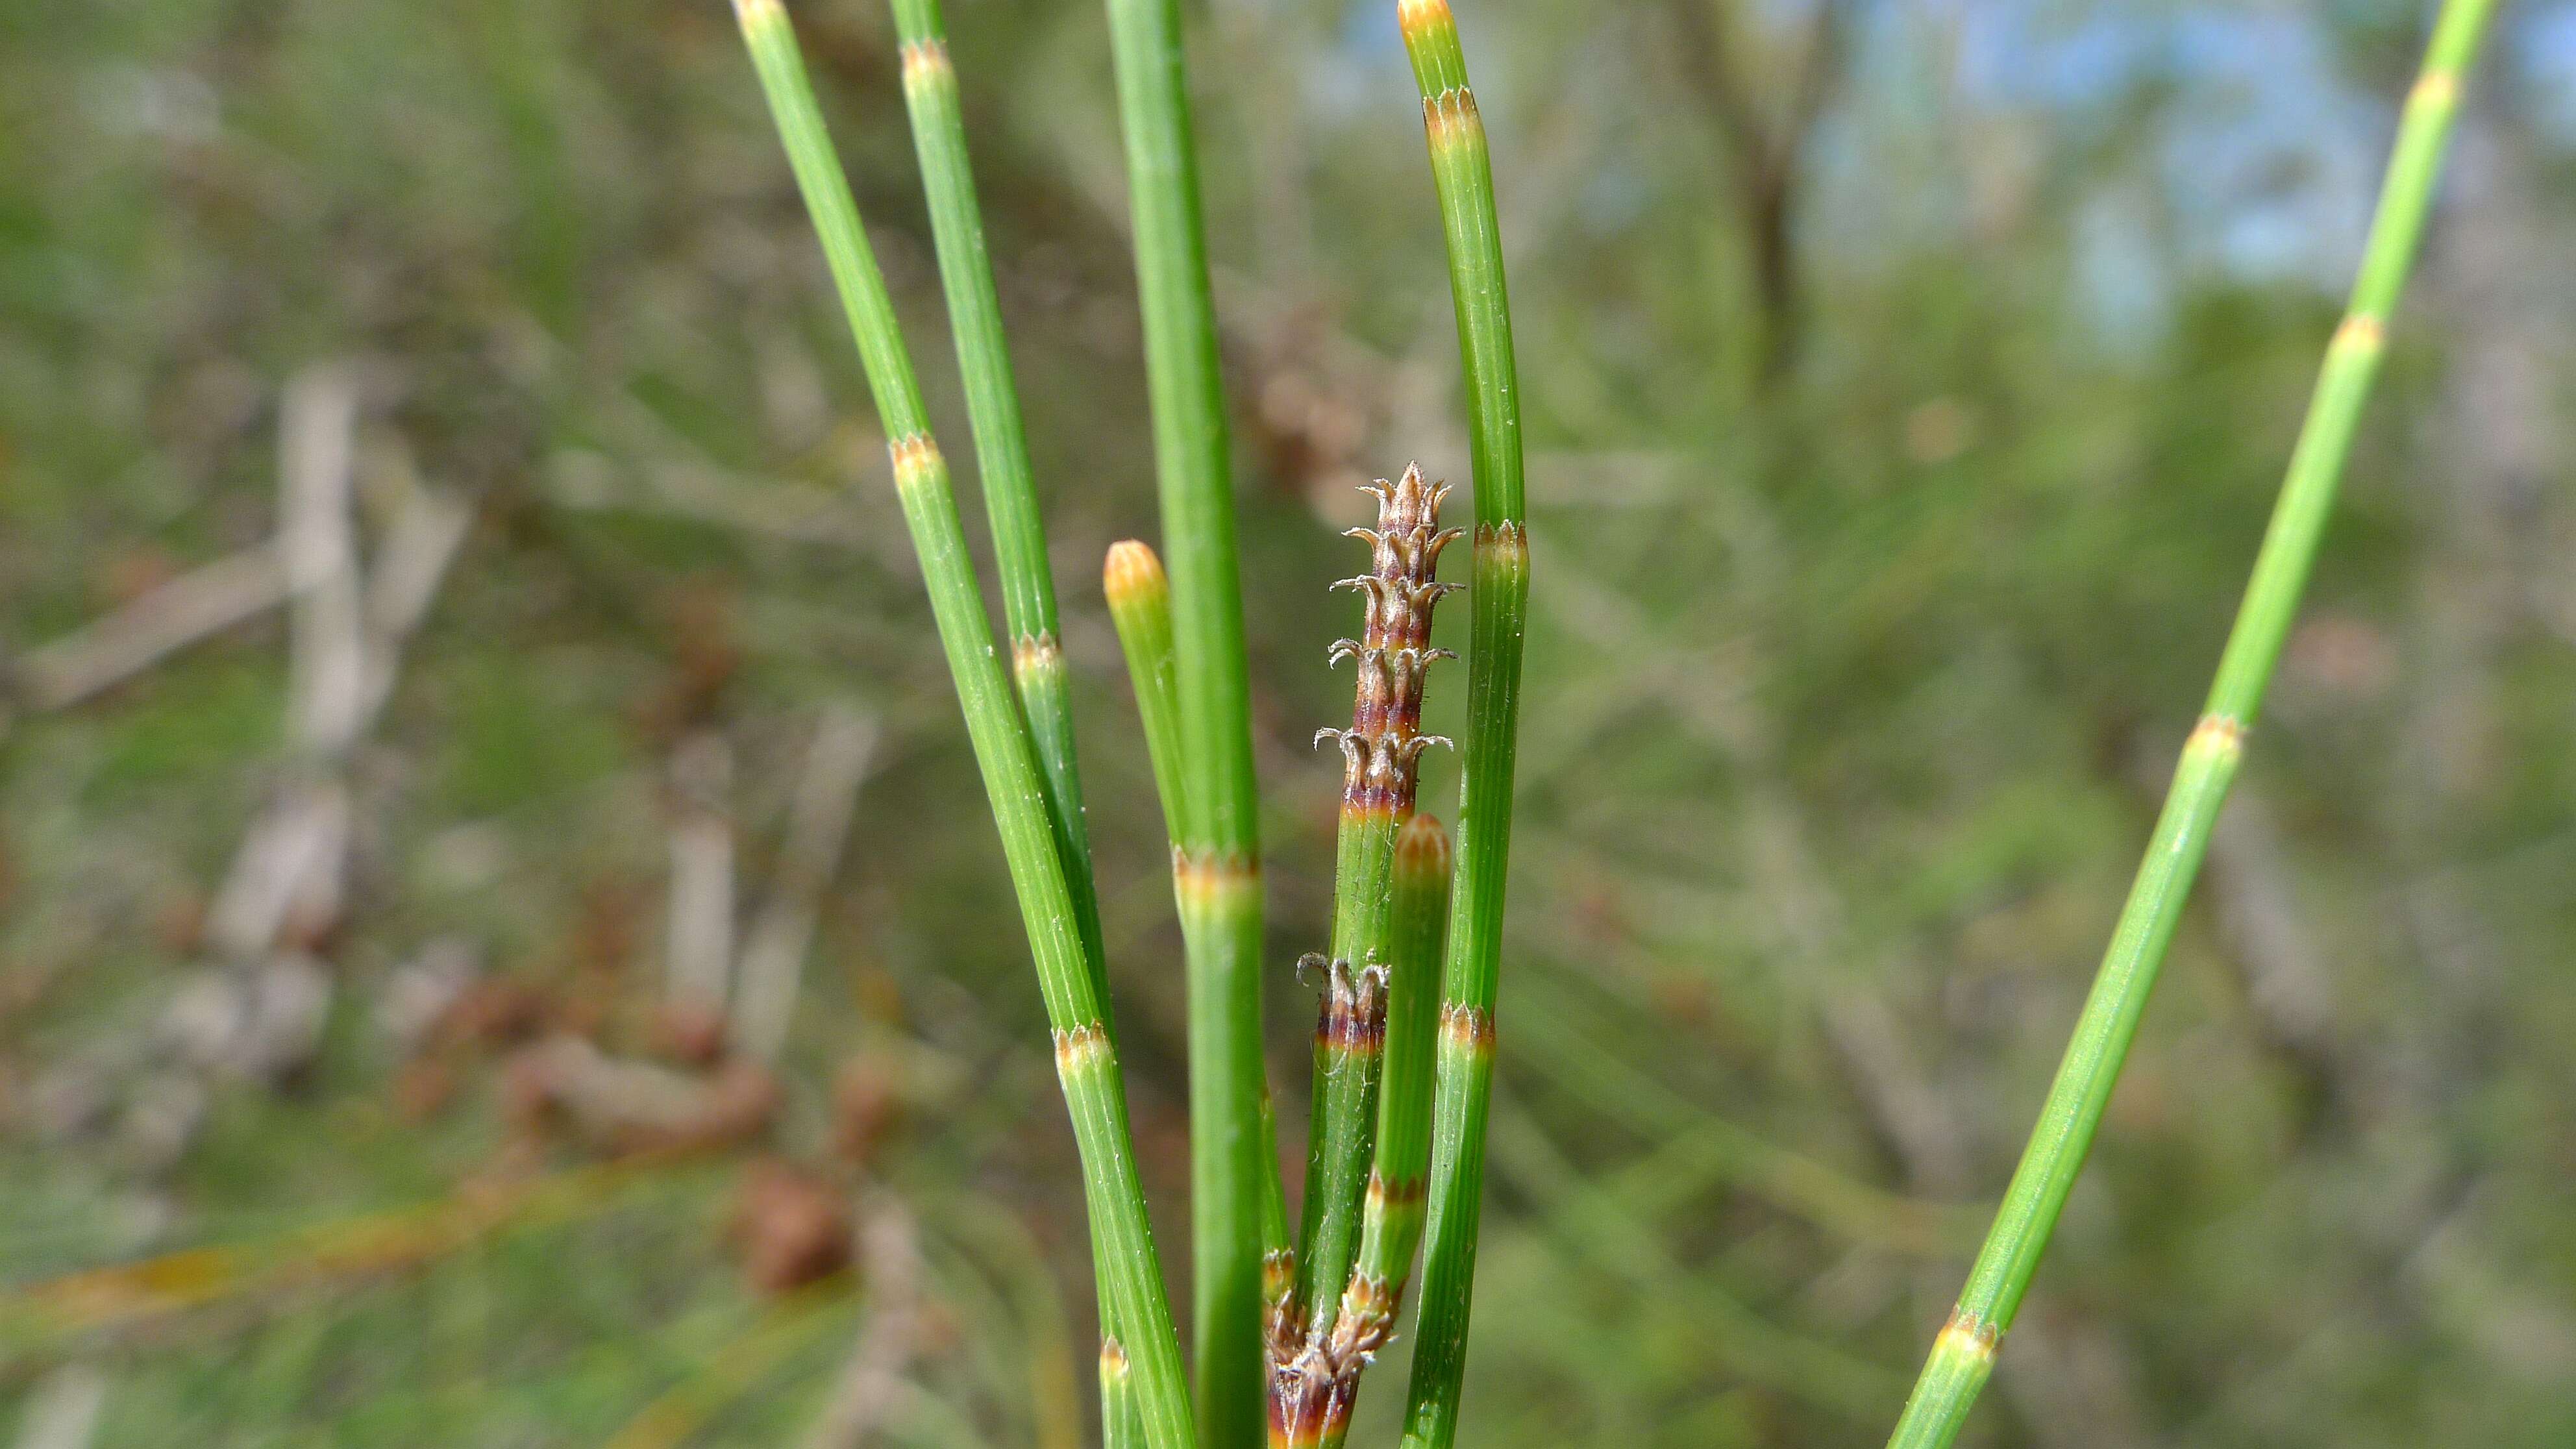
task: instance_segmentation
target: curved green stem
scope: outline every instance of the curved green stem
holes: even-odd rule
[[[2487,28],[2495,0],[2445,0],[2419,77],[2407,101],[2360,270],[2345,317],[2329,345],[2275,510],[2200,720],[2186,745],[2147,851],[2030,1141],[1952,1316],[1941,1331],[1889,1443],[1902,1449],[1934,1449],[1954,1441],[1995,1361],[2098,1127],[2162,963],[2304,589],[2358,421],[2383,353],[2386,327],[2409,271],[2464,83]]]

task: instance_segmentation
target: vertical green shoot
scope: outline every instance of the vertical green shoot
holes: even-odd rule
[[[1277,1170],[1278,1142],[1274,1102],[1266,1088],[1261,1103],[1259,1130],[1264,1159],[1274,1167],[1266,1176],[1260,1214],[1263,1252],[1262,1295],[1265,1325],[1282,1323],[1293,1301],[1295,1285],[1295,1251],[1288,1222],[1283,1177]]]
[[[1262,1155],[1260,1005],[1261,877],[1245,644],[1216,322],[1208,271],[1177,0],[1107,0],[1127,165],[1165,548],[1170,574],[1187,830],[1175,840],[1176,896],[1188,955],[1197,1370],[1203,1430],[1210,1446],[1247,1446],[1261,1433],[1260,1284],[1265,1183],[1278,1169]]]
[[[736,0],[741,28],[843,302],[886,433],[898,496],[912,537],[1024,920],[1055,1041],[1058,1070],[1084,1169],[1087,1205],[1103,1254],[1115,1322],[1125,1326],[1144,1441],[1155,1449],[1184,1449],[1194,1438],[1193,1419],[1128,1129],[1124,1089],[1055,840],[1035,752],[997,659],[942,456],[930,435],[907,352],[783,9],[775,0]]]
[[[937,0],[894,0],[903,84],[961,371],[995,550],[1016,689],[1042,771],[1047,807],[1103,1017],[1114,1017],[1051,574],[1014,379],[967,153],[956,75],[948,53]],[[1096,1285],[1103,1312],[1111,1305],[1105,1277]],[[1103,1337],[1114,1337],[1115,1324],[1104,1318]],[[1095,1240],[1095,1266],[1106,1264]]]
[[[937,0],[892,0],[902,55],[902,80],[951,319],[995,551],[1015,683],[1042,767],[1050,814],[1097,988],[1107,1002],[1106,964],[1057,618],[1057,603],[1007,343],[967,152],[956,75],[949,56]]]
[[[1407,1449],[1445,1449],[1454,1442],[1480,1210],[1494,1038],[1494,1013],[1510,829],[1528,565],[1524,514],[1519,396],[1489,150],[1452,16],[1444,0],[1398,0],[1399,21],[1421,95],[1431,167],[1443,222],[1468,400],[1475,517],[1469,688],[1455,887],[1446,946],[1420,1315],[1406,1418]]]
[[[2385,331],[2415,253],[2449,131],[2492,12],[2494,0],[2445,0],[2421,72],[2406,103],[2348,312],[2328,347],[2286,478],[2200,721],[2188,740],[2126,904],[2027,1147],[1952,1315],[1937,1339],[1890,1442],[1905,1449],[1933,1449],[1953,1443],[1994,1363],[2096,1131],[2162,963],[2299,602],[2356,428],[2382,355]]]

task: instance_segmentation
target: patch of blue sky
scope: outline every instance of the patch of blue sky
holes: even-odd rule
[[[2559,146],[2576,146],[2576,3],[2531,4],[2511,13],[2505,23],[2506,64],[2518,86],[2519,98],[2530,107],[2533,120]]]
[[[2175,77],[2186,89],[2184,103],[2171,107],[2160,150],[2165,186],[2187,268],[2215,270],[2234,280],[2261,283],[2301,282],[2338,295],[2352,275],[2396,116],[2390,98],[2358,93],[2336,73],[2317,25],[2297,12],[2267,8],[2226,7],[2177,12],[2172,34]]]

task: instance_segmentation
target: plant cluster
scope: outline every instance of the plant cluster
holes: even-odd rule
[[[1237,1445],[1338,1446],[1365,1367],[1393,1333],[1418,1243],[1426,1261],[1404,1443],[1438,1449],[1454,1441],[1483,1163],[1527,573],[1516,383],[1487,148],[1446,0],[1399,0],[1443,218],[1471,417],[1475,510],[1464,774],[1457,850],[1415,804],[1425,688],[1442,550],[1465,531],[1440,525],[1447,489],[1414,469],[1378,486],[1370,571],[1340,583],[1363,595],[1362,631],[1332,649],[1358,676],[1351,726],[1322,732],[1345,756],[1330,951],[1305,958],[1323,988],[1301,1220],[1291,1235],[1258,1041],[1262,886],[1226,427],[1177,11],[1171,0],[1109,0],[1169,568],[1141,542],[1113,547],[1104,572],[1168,823],[1189,980],[1196,1386],[1187,1386],[1130,1148],[1044,548],[935,0],[895,0],[905,80],[1003,573],[1016,694],[995,657],[946,477],[884,292],[777,0],[737,0],[737,8],[855,330],[1035,952],[1085,1169],[1103,1316],[1102,1403],[1108,1445]],[[2093,990],[1992,1230],[1895,1431],[1895,1446],[1941,1446],[1956,1438],[2012,1321],[2099,1124],[2296,612],[2419,236],[2461,89],[2491,17],[2492,0],[2446,0],[2400,131],[2346,318],[2335,334],[2244,602]]]
[[[779,0],[737,0],[736,11],[851,324],[887,436],[892,470],[1024,916],[1082,1160],[1102,1321],[1101,1398],[1105,1443],[1179,1449],[1188,1444],[1340,1444],[1363,1370],[1392,1334],[1418,1245],[1428,1246],[1406,1442],[1453,1441],[1481,1190],[1527,579],[1517,388],[1486,140],[1444,0],[1402,0],[1398,15],[1417,81],[1448,253],[1471,418],[1473,529],[1442,527],[1449,487],[1412,468],[1379,485],[1369,571],[1338,584],[1362,595],[1362,629],[1330,652],[1357,676],[1350,727],[1324,730],[1346,759],[1330,951],[1307,958],[1323,985],[1302,1219],[1292,1237],[1261,1050],[1262,869],[1227,431],[1177,7],[1168,0],[1109,0],[1109,17],[1128,167],[1163,526],[1163,553],[1131,540],[1110,548],[1102,581],[1130,671],[1172,847],[1175,901],[1187,956],[1196,1384],[1185,1373],[1130,1139],[1044,533],[968,161],[954,73],[935,0],[894,0],[904,83],[991,521],[1010,645],[1007,677],[978,593],[955,500],[887,294]],[[1462,587],[1473,611],[1458,846],[1415,803],[1421,754],[1438,741],[1420,730],[1435,605]],[[1472,583],[1436,578],[1447,545],[1472,532]]]

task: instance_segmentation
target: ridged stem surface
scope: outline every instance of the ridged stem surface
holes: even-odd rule
[[[1432,1147],[1420,1312],[1406,1416],[1406,1445],[1445,1449],[1455,1441],[1481,1200],[1494,1038],[1494,1011],[1506,883],[1528,574],[1519,396],[1489,151],[1452,16],[1443,0],[1398,0],[1399,23],[1422,99],[1430,163],[1442,218],[1469,408],[1475,525],[1468,700],[1454,890],[1446,945],[1441,1020],[1437,1038]]]
[[[2186,745],[2136,878],[2027,1148],[1951,1318],[1939,1334],[1890,1442],[1901,1449],[1933,1449],[1953,1443],[1989,1375],[2098,1127],[2172,937],[2300,600],[2361,412],[2383,355],[2385,330],[2409,271],[2464,83],[2486,31],[2495,0],[2445,0],[2419,77],[2408,97],[2348,311],[2329,345],[2283,486],[2200,720]]]
[[[1114,1321],[1123,1325],[1144,1442],[1154,1449],[1182,1449],[1194,1440],[1193,1418],[1128,1128],[1125,1093],[1056,842],[1036,753],[999,663],[942,456],[930,435],[914,374],[847,182],[830,141],[785,13],[776,0],[736,0],[737,16],[853,330],[889,442],[893,474],[1021,909],[1055,1043],[1058,1070],[1084,1170],[1086,1202],[1103,1251]]]
[[[1139,1449],[1144,1443],[1142,1424],[1131,1368],[1121,1343],[1115,1336],[1104,1336],[1099,1363],[1099,1385],[1103,1431],[1103,1449]]]
[[[1261,877],[1245,644],[1216,322],[1208,271],[1177,0],[1107,0],[1127,169],[1165,552],[1170,577],[1184,782],[1191,801],[1176,846],[1176,894],[1188,960],[1196,1362],[1201,1422],[1207,1445],[1241,1449],[1262,1435],[1260,1340],[1261,1213],[1267,1173],[1258,1125],[1263,1082],[1260,1029]]]
[[[1181,838],[1186,797],[1181,778],[1168,581],[1157,556],[1142,542],[1127,540],[1111,546],[1104,570],[1105,591],[1134,686],[1165,818],[1175,840]],[[1261,1289],[1264,1323],[1276,1321],[1293,1298],[1295,1260],[1277,1162],[1277,1135],[1271,1101],[1266,1088],[1261,1097],[1258,1124],[1259,1148],[1265,1163],[1275,1165],[1265,1176],[1259,1214],[1262,1256]]]

